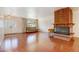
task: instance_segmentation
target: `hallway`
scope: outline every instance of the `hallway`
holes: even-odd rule
[[[79,42],[78,38],[75,38],[69,41],[67,41],[59,39],[50,38],[48,33],[26,33],[22,34],[13,34],[5,35],[5,40],[4,40],[2,45],[1,46],[2,50],[7,51],[11,52],[9,51],[18,52],[16,51],[22,52],[26,52],[24,51],[29,52],[52,52],[50,51],[57,52],[66,52],[71,51],[69,52],[74,51],[79,51],[79,43],[77,42]]]

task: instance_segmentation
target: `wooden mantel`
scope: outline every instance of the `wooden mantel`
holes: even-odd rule
[[[67,24],[61,23],[63,24],[52,24],[55,26],[66,27],[71,27],[75,24],[73,23],[65,23]]]

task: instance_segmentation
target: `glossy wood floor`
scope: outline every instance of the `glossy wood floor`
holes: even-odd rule
[[[48,33],[26,33],[28,34],[24,33],[26,34],[17,34],[5,35],[5,40],[3,42],[1,46],[1,50],[4,51],[8,52],[6,51],[16,52],[32,52],[30,51],[35,52],[52,52],[50,51],[55,52],[64,52],[62,51],[66,52],[70,52],[79,51],[79,38],[73,38],[72,40],[68,41],[63,40],[59,39],[50,38]]]

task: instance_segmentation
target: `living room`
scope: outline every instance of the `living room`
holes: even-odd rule
[[[19,51],[28,51],[43,52],[55,52],[60,51],[58,52],[67,51],[79,51],[79,33],[78,29],[79,31],[79,26],[77,25],[79,25],[78,21],[79,23],[78,17],[79,13],[79,9],[78,7],[0,7],[0,31],[3,33],[0,33],[1,37],[0,42],[0,47],[1,51],[14,51],[12,52]],[[62,15],[65,15],[68,17],[69,21],[71,23],[64,24],[60,24],[63,22],[57,23],[55,25],[56,16],[55,12],[59,10],[65,9],[67,8],[67,12],[70,12],[66,15],[66,13]],[[66,33],[68,32],[57,32],[59,31],[58,29],[56,33],[60,35],[58,35],[55,36],[55,34],[53,34],[57,25],[58,28],[59,24],[61,28],[63,26],[67,27],[68,25],[68,31],[71,31],[72,33],[64,34],[62,33]],[[68,36],[71,34],[73,33],[73,35],[72,36]],[[61,20],[62,16],[61,14],[60,18]],[[62,36],[61,33],[63,34]],[[69,14],[69,16],[67,15]],[[63,21],[65,21],[64,19]]]

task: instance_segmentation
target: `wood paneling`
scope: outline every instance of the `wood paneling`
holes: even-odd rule
[[[55,24],[67,24],[72,23],[72,10],[69,8],[65,8],[55,11]]]

